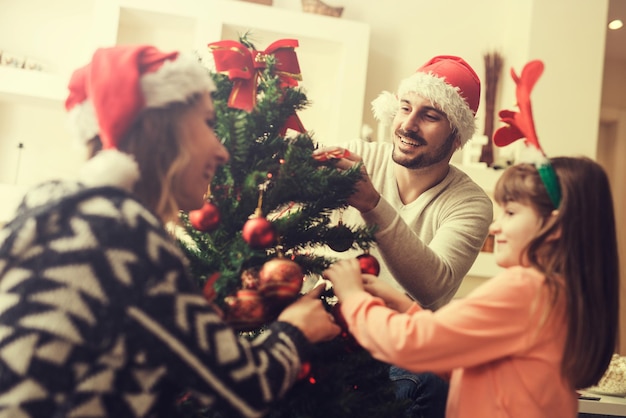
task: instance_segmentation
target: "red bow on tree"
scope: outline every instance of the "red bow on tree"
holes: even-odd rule
[[[213,55],[217,71],[227,73],[230,80],[233,80],[233,87],[228,103],[229,107],[251,112],[256,104],[258,77],[261,71],[265,69],[267,56],[271,55],[276,59],[275,70],[283,88],[297,86],[302,79],[298,60],[294,49],[299,45],[296,39],[281,39],[271,44],[263,51],[250,49],[241,43],[230,40],[226,40],[210,43],[208,45]],[[294,114],[286,122],[286,126],[282,129],[290,128],[304,133],[304,128],[298,117]]]

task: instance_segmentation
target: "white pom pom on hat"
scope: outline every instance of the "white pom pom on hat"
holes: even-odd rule
[[[188,101],[194,94],[215,91],[215,85],[207,70],[196,59],[174,52],[165,53],[152,46],[146,45],[130,45],[96,49],[90,63],[76,70],[72,75],[68,86],[69,92],[65,105],[70,117],[71,127],[81,142],[86,143],[97,135],[100,136],[104,150],[117,150],[118,144],[144,109],[164,107],[171,103]],[[110,180],[102,179],[102,184],[112,184],[117,182],[124,188],[131,187],[138,178],[131,164],[135,164],[130,155],[126,155],[124,159],[109,156],[93,162],[100,166],[96,171],[101,175],[107,175],[107,170],[99,165],[108,161]],[[123,161],[129,161],[131,166],[119,167]]]
[[[372,108],[375,118],[382,121],[390,122],[396,114],[400,105],[399,98],[409,92],[415,92],[429,100],[446,114],[450,122],[458,131],[463,145],[473,136],[476,129],[475,116],[479,106],[481,85],[479,77],[468,63],[460,57],[449,55],[441,55],[433,58],[417,69],[415,73],[401,81],[396,95],[389,92],[382,92],[372,103]]]

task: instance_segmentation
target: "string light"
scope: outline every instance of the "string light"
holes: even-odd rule
[[[608,28],[612,30],[617,30],[623,27],[623,23],[622,20],[618,19],[615,19],[608,24]]]

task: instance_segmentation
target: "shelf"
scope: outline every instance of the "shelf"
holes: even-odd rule
[[[491,196],[497,181],[503,172],[501,169],[497,170],[492,168],[475,165],[455,164],[455,166],[464,172]]]
[[[67,96],[67,85],[72,71],[88,62],[96,48],[124,44],[150,43],[163,50],[197,51],[205,56],[209,54],[207,44],[224,39],[238,40],[240,33],[251,31],[256,48],[263,49],[278,39],[289,38],[298,39],[299,45],[296,50],[303,78],[301,85],[312,105],[297,114],[317,142],[330,144],[340,140],[359,137],[361,132],[369,48],[369,26],[363,23],[241,1],[223,0],[60,0],[52,6],[45,0],[30,0],[26,2],[14,2],[0,14],[0,37],[4,51],[42,63],[44,71],[23,70],[0,66],[0,184],[16,184],[17,190],[3,186],[0,195],[3,203],[13,201],[19,187],[30,185],[53,178],[73,177],[84,159],[84,150],[71,148],[72,138],[63,104]]]
[[[117,2],[120,8],[129,9],[134,9],[140,11],[148,11],[172,17],[181,16],[199,18],[203,12],[208,11],[208,7],[202,2],[195,0],[178,0],[174,2],[170,0],[118,0]],[[103,1],[115,3],[115,1],[107,0],[98,0]],[[153,26],[157,26],[160,22],[153,22]]]
[[[578,412],[580,413],[591,414],[601,416],[611,416],[622,417],[626,416],[626,399],[622,396],[599,395],[589,391],[578,391],[582,394],[591,397],[601,398],[597,400],[587,400],[583,399],[579,400],[579,407]]]
[[[14,100],[18,99],[27,100],[35,100],[44,103],[47,101],[52,102],[56,105],[64,101],[67,95],[67,80],[63,77],[54,74],[38,71],[20,69],[4,66],[0,66],[0,95],[6,99]]]
[[[59,0],[52,3],[46,0],[29,0],[20,2],[4,2],[0,16],[0,38],[3,42],[0,46],[4,53],[26,61],[31,60],[43,66],[43,71],[38,71],[0,66],[0,100],[18,103],[44,105],[52,103],[55,107],[65,99],[70,71],[85,62],[92,51],[91,32],[94,0]]]
[[[156,45],[163,50],[177,50],[191,53],[195,42],[197,27],[197,18],[190,16],[165,14],[159,11],[149,11],[123,6],[119,11],[119,21],[116,44],[120,45],[137,44],[147,44]]]

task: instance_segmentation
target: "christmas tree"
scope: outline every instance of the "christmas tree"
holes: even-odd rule
[[[372,229],[332,222],[332,213],[347,207],[347,201],[361,175],[358,167],[344,171],[336,170],[331,161],[339,155],[330,155],[316,159],[311,156],[317,145],[298,119],[297,112],[309,105],[306,95],[298,85],[300,71],[295,52],[297,40],[281,39],[260,52],[245,36],[238,41],[224,41],[208,44],[214,60],[209,70],[217,88],[213,96],[217,116],[215,130],[229,151],[231,158],[216,174],[202,209],[180,215],[186,233],[178,240],[191,262],[192,272],[204,290],[205,296],[223,310],[226,320],[244,335],[252,337],[263,331],[263,326],[277,317],[281,310],[299,296],[304,279],[314,280],[335,260],[316,250],[327,246],[337,251],[362,249],[364,262],[376,262],[366,254],[374,242]],[[281,402],[273,407],[268,418],[363,417],[401,416],[402,405],[396,401],[388,376],[388,366],[375,360],[345,332],[335,340],[315,346],[311,360],[303,368],[300,380]],[[341,321],[331,290],[322,297],[328,308]],[[181,401],[181,406],[191,416],[205,416],[191,405]],[[215,413],[212,418],[229,418]]]

